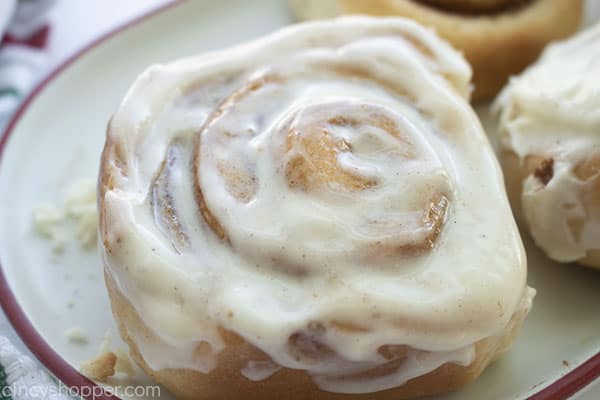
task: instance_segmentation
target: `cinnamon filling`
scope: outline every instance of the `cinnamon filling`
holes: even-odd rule
[[[361,129],[378,129],[396,138],[400,143],[401,148],[395,149],[394,153],[399,157],[408,158],[415,158],[411,143],[405,138],[400,129],[391,117],[387,116],[384,110],[380,107],[369,105],[356,105],[345,103],[331,103],[326,105],[317,105],[303,110],[301,116],[294,117],[287,128],[286,143],[286,151],[292,154],[287,163],[285,170],[286,177],[291,188],[298,188],[305,191],[318,190],[325,188],[331,189],[344,189],[350,191],[359,191],[371,188],[378,184],[377,179],[363,176],[340,166],[339,159],[342,154],[351,154],[353,149],[351,144],[345,138],[335,138],[332,134],[332,129],[343,128],[354,131]]]
[[[151,186],[150,200],[150,205],[153,211],[155,220],[158,226],[167,236],[171,238],[172,244],[176,249],[188,245],[189,241],[187,236],[183,229],[182,223],[177,213],[172,191],[173,179],[173,171],[181,167],[182,153],[183,153],[182,146],[186,146],[186,144],[175,141],[168,147],[167,152],[156,178]]]
[[[587,181],[600,175],[600,150],[599,152],[593,153],[585,159],[580,162],[575,166],[574,171],[575,176],[576,176],[583,181]]]
[[[279,133],[285,135],[285,151],[288,157],[283,171],[290,188],[307,192],[330,191],[340,191],[357,192],[376,188],[380,183],[378,179],[340,166],[340,156],[353,154],[352,145],[344,138],[334,137],[332,130],[346,129],[350,131],[360,129],[375,129],[385,132],[394,138],[398,144],[395,149],[389,152],[391,156],[409,160],[417,159],[419,155],[406,135],[382,107],[364,104],[332,103],[315,105],[303,110],[300,118],[292,117]],[[424,211],[412,212],[404,221],[398,221],[401,233],[388,229],[394,221],[372,221],[362,228],[365,232],[381,228],[387,229],[391,235],[400,234],[402,244],[394,244],[394,252],[405,252],[415,254],[431,248],[441,230],[449,202],[445,194],[424,201]],[[250,96],[266,96],[261,91],[276,91],[285,81],[281,74],[269,72],[256,79],[250,81],[222,102],[206,122],[199,135],[194,157],[195,171],[200,168],[200,148],[207,145],[204,138],[208,131],[231,113]],[[242,159],[246,156],[241,153],[241,159],[233,159],[230,155],[217,161],[217,167],[227,191],[242,203],[248,203],[255,195],[259,184],[258,179],[253,171],[255,167],[252,161]],[[195,183],[196,195],[201,215],[218,237],[225,241],[229,241],[226,229],[211,211],[207,204],[198,177]],[[333,65],[335,74],[345,73],[365,80],[365,72],[358,68],[345,69],[343,65]],[[259,133],[255,132],[235,132],[223,131],[221,140],[244,137],[249,141]],[[418,231],[415,240],[407,239],[414,230]],[[388,246],[379,241],[373,244],[373,248]],[[401,96],[409,96],[401,88],[397,88]]]
[[[547,159],[544,159],[540,164],[534,171],[534,176],[541,182],[546,186],[552,178],[554,174],[554,160],[551,158]]]
[[[539,0],[507,0],[495,2],[495,4],[482,5],[458,3],[456,4],[449,4],[445,1],[433,0],[412,0],[433,8],[450,14],[454,14],[472,16],[491,16],[519,11],[528,5]]]

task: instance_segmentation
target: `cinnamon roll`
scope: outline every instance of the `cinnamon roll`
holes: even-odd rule
[[[596,25],[572,39],[549,47],[538,62],[519,77],[513,78],[494,104],[500,117],[499,132],[499,152],[507,181],[507,187],[516,213],[529,230],[536,242],[550,258],[563,262],[578,262],[600,269],[600,112],[600,79],[600,25]]]
[[[181,399],[345,399],[398,399],[454,390],[477,377],[491,360],[508,349],[530,307],[533,290],[526,287],[526,265],[523,247],[506,198],[499,166],[468,100],[471,70],[463,58],[435,34],[410,20],[353,17],[301,24],[241,46],[149,68],[137,79],[109,124],[99,180],[100,229],[108,290],[122,337],[129,344],[133,360]]]
[[[505,85],[509,76],[519,73],[537,58],[543,49],[549,42],[567,37],[575,32],[579,27],[583,11],[583,0],[374,0],[370,1],[358,0],[290,0],[291,7],[300,19],[327,18],[342,14],[366,14],[380,16],[401,16],[410,18],[435,29],[440,36],[447,40],[464,54],[474,70],[474,85],[473,102],[491,100]]]

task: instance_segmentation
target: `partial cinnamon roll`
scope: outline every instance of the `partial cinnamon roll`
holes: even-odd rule
[[[243,46],[148,68],[136,81],[109,124],[99,180],[99,203],[106,281],[116,320],[137,364],[181,399],[345,399],[400,399],[453,390],[476,378],[491,360],[508,349],[531,305],[532,290],[527,288],[524,250],[506,198],[499,167],[475,114],[467,102],[471,72],[463,57],[431,32],[410,20],[353,17],[293,26]]]
[[[490,100],[501,90],[511,76],[521,72],[536,59],[549,42],[565,38],[576,32],[580,24],[583,11],[583,0],[370,0],[289,0],[293,10],[300,19],[309,19],[328,18],[343,14],[365,14],[379,16],[401,16],[410,18],[426,26],[431,27],[443,38],[447,40],[456,48],[462,51],[474,70],[474,85],[473,102],[480,102]]]
[[[600,112],[600,24],[570,40],[550,46],[538,62],[519,77],[515,77],[497,99],[495,106],[500,118],[499,133],[500,157],[504,168],[509,194],[516,213],[529,230],[536,242],[550,258],[562,262],[577,262],[600,269]]]

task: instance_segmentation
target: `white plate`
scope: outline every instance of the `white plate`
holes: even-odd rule
[[[76,368],[80,362],[95,355],[106,329],[112,328],[116,334],[102,280],[100,260],[96,253],[82,251],[73,244],[59,260],[52,261],[50,245],[34,233],[32,227],[32,209],[41,203],[57,203],[63,197],[62,191],[75,178],[96,176],[106,123],[132,81],[147,65],[233,44],[264,34],[289,23],[291,19],[284,2],[277,0],[221,0],[217,2],[193,1],[185,2],[142,20],[85,52],[50,79],[26,104],[12,125],[0,159],[0,250],[4,279],[0,279],[3,306],[23,339],[52,372],[69,384],[88,385],[68,364]],[[530,273],[529,284],[539,290],[533,309],[512,351],[485,371],[482,377],[462,391],[435,399],[525,399],[566,375],[566,379],[542,393],[537,399],[560,399],[600,373],[600,274],[574,265],[558,265],[547,259],[527,240]],[[81,325],[90,335],[90,345],[71,345],[64,334],[65,329]],[[148,382],[147,378],[139,377],[136,382]],[[169,398],[164,390],[161,399]],[[72,300],[75,307],[67,307]]]
[[[0,4],[0,38],[5,30],[13,14],[15,6],[15,0],[3,0]]]

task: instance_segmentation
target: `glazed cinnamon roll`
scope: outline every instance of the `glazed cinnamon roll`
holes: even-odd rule
[[[538,62],[519,77],[514,78],[497,100],[495,106],[500,116],[499,134],[500,156],[504,168],[509,194],[516,213],[529,230],[536,242],[550,258],[563,262],[578,262],[600,269],[600,115],[598,111],[600,107],[600,24],[568,41],[550,46]]]
[[[293,26],[239,47],[148,68],[135,82],[109,125],[99,181],[99,205],[106,280],[116,320],[137,364],[181,399],[285,399],[406,398],[456,389],[478,376],[492,359],[508,349],[531,305],[532,290],[527,288],[524,250],[507,201],[499,168],[475,114],[467,102],[471,72],[464,58],[432,33],[410,20],[357,17]]]
[[[474,70],[474,85],[473,102],[491,100],[503,87],[510,76],[519,73],[537,58],[543,49],[549,42],[567,37],[575,32],[580,24],[583,11],[583,0],[370,0],[289,0],[293,10],[300,19],[328,18],[342,14],[364,14],[380,16],[400,16],[407,17],[432,28],[442,37],[450,42],[453,46],[462,51]]]

